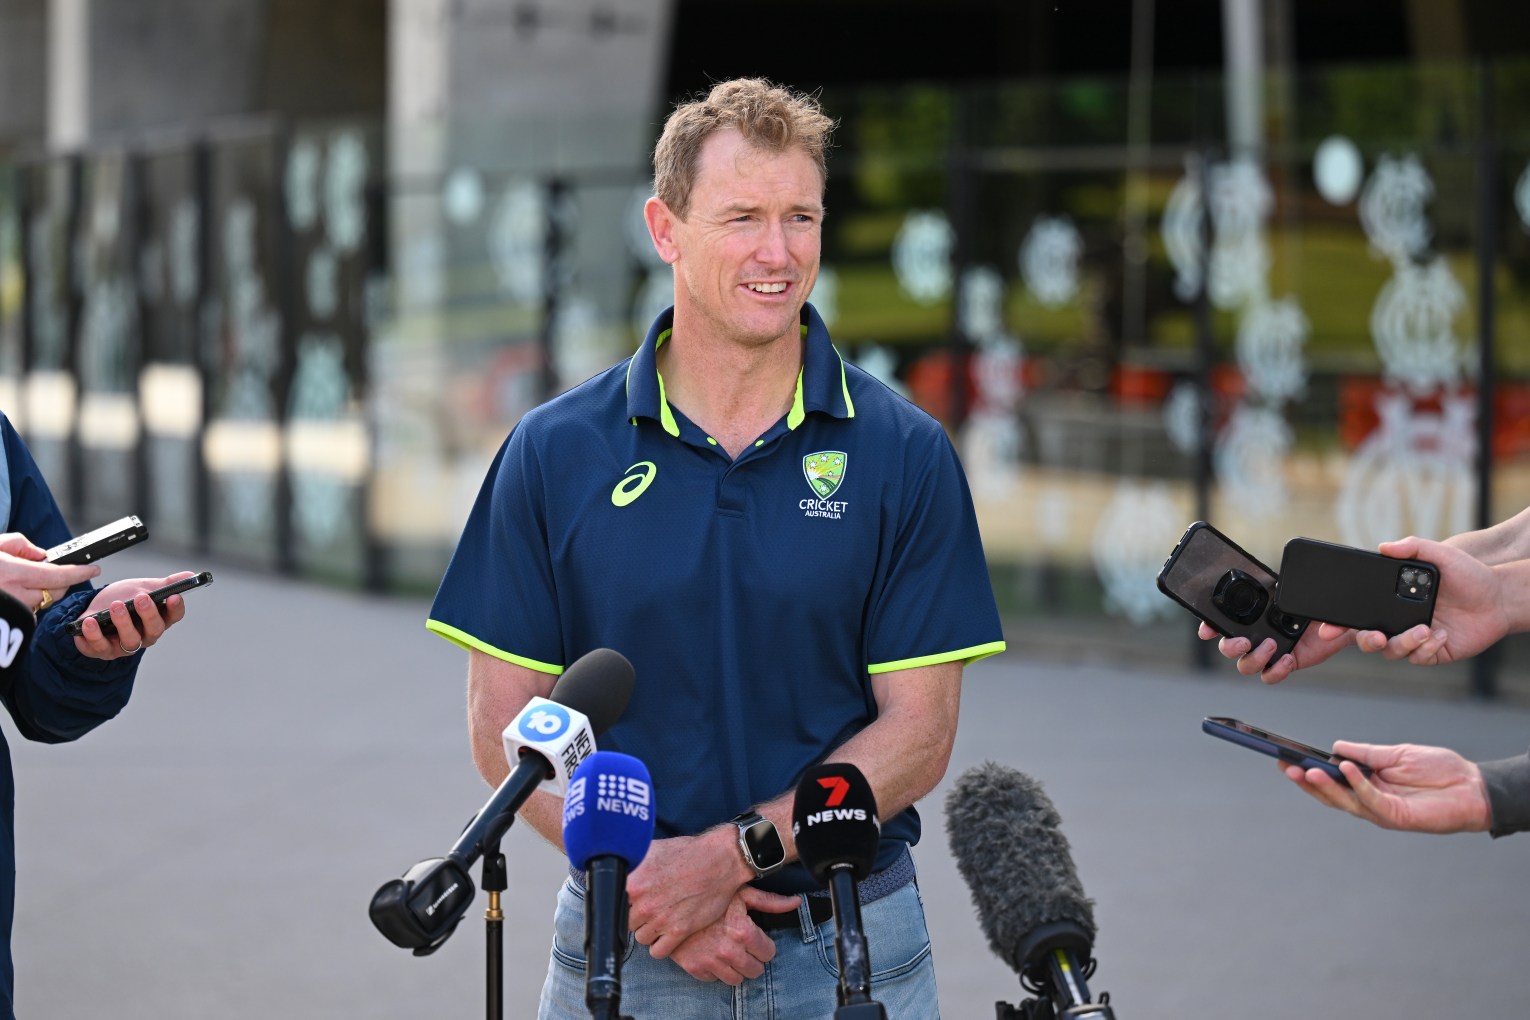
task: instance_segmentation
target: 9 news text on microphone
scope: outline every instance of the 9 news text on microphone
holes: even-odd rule
[[[597,751],[579,765],[566,793],[562,816],[564,844],[572,867],[585,872],[586,888],[585,936],[586,1002],[594,1020],[620,1020],[621,959],[627,943],[628,921],[627,875],[643,861],[652,842],[655,821],[651,778],[645,765],[635,757],[611,751]]]

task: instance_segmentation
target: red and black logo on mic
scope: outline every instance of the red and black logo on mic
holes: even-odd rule
[[[825,882],[829,871],[839,868],[850,868],[858,881],[871,872],[880,846],[880,827],[874,795],[866,778],[856,766],[845,761],[816,765],[806,771],[797,786],[793,808],[793,833],[799,858],[818,881]]]

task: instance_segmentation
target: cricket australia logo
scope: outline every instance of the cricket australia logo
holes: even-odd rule
[[[842,451],[820,451],[803,457],[803,472],[809,486],[817,498],[800,500],[799,508],[805,511],[805,516],[839,519],[849,504],[844,501],[833,501],[829,498],[839,490],[844,480],[848,456]]]

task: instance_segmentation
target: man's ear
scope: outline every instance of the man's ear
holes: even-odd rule
[[[657,197],[650,197],[646,202],[644,208],[644,217],[654,246],[661,259],[666,263],[672,265],[679,257],[679,250],[675,240],[675,227],[678,219],[665,203]]]

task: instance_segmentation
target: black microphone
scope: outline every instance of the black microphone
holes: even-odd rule
[[[1021,773],[990,762],[967,771],[957,780],[946,800],[946,821],[951,850],[971,893],[984,931],[994,952],[1019,974],[1023,988],[1041,998],[1024,1002],[1017,1009],[1001,1001],[996,1004],[998,1020],[1072,1018],[1114,1019],[1107,992],[1093,1003],[1085,979],[1094,973],[1092,948],[1096,932],[1092,902],[1084,895],[1056,809],[1037,782]]]
[[[833,762],[810,767],[798,783],[793,804],[793,834],[799,859],[816,881],[829,888],[836,929],[835,947],[840,970],[835,1020],[886,1020],[885,1008],[871,999],[868,945],[861,918],[857,882],[871,874],[880,845],[880,827],[874,795],[866,778],[856,766],[847,762]]]
[[[471,821],[445,857],[420,861],[400,878],[384,884],[374,896],[369,911],[373,924],[393,943],[426,956],[449,938],[476,891],[467,869],[498,842],[514,821],[515,813],[538,786],[562,796],[577,765],[595,752],[594,735],[604,732],[625,710],[636,678],[629,660],[613,650],[601,648],[591,651],[570,665],[553,687],[550,698],[533,697],[503,732],[508,759],[516,763],[510,774]]]
[[[35,627],[35,615],[23,603],[4,591],[0,591],[0,690],[8,690],[18,673],[23,669],[28,649]]]

